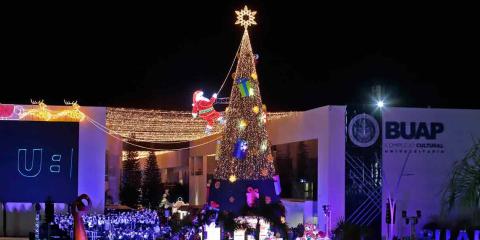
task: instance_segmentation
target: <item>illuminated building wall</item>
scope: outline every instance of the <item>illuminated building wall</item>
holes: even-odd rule
[[[103,212],[105,200],[105,161],[107,141],[107,136],[104,132],[100,131],[88,121],[84,120],[79,123],[79,138],[78,191],[79,194],[85,193],[89,195],[92,201],[92,210],[98,212]],[[7,203],[7,233],[16,236],[27,236],[29,231],[32,231],[35,217],[32,203]],[[94,120],[105,125],[106,123],[106,107],[85,107],[81,106],[80,110]],[[48,106],[48,110],[50,110],[52,114],[61,113],[73,108],[70,106]],[[20,107],[25,111],[32,109],[38,109],[38,105],[14,105]],[[55,204],[56,211],[66,211],[66,204]],[[56,121],[75,121],[71,118],[63,116],[55,119]],[[24,117],[24,120],[45,120],[32,115]],[[3,216],[0,220],[0,226],[3,226]],[[53,122],[54,118],[47,119]],[[2,230],[0,227],[0,234],[3,234]]]

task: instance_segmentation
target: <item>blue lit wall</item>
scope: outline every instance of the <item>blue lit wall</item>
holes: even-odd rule
[[[68,203],[73,201],[77,195],[78,169],[79,123],[75,122],[56,122],[1,120],[0,125],[0,182],[4,183],[0,192],[0,202],[44,202],[49,196],[53,201]]]

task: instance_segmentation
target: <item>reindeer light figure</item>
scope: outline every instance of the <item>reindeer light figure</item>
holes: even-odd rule
[[[37,118],[42,120],[47,121],[51,120],[53,116],[49,110],[48,110],[47,106],[44,102],[43,100],[37,101],[31,100],[31,104],[34,105],[38,105],[38,107],[36,108],[30,109],[22,113],[21,112],[20,119],[22,119],[28,116],[33,116],[31,117]]]
[[[65,117],[79,121],[80,121],[84,120],[85,116],[85,114],[84,113],[80,111],[80,106],[77,101],[72,101],[72,102],[64,100],[64,104],[68,106],[72,106],[72,109],[65,110],[61,111],[55,115],[55,118],[60,118]]]

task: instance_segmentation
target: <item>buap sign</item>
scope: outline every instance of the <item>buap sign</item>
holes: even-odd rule
[[[444,132],[444,124],[439,122],[408,122],[387,121],[385,124],[385,139],[398,139],[400,138],[408,140],[413,139],[420,139],[433,140],[437,139],[438,135]]]

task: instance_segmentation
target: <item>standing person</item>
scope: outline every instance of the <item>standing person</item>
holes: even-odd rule
[[[106,217],[104,225],[104,229],[106,232],[110,232],[111,228],[111,226],[110,217]]]

